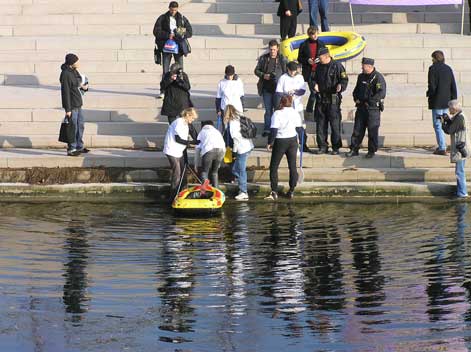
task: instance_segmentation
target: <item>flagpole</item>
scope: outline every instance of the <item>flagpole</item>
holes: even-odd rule
[[[352,7],[351,2],[350,0],[349,2],[350,13],[351,17],[352,29],[353,33],[355,31],[354,22]],[[463,11],[463,15],[464,17],[464,13]],[[464,3],[464,0],[463,1]]]
[[[465,4],[464,0],[462,2],[462,15],[461,30],[461,34],[463,37],[464,33],[464,24],[465,8]]]

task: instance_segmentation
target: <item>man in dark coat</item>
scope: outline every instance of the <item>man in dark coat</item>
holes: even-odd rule
[[[296,35],[297,21],[297,17],[301,10],[299,7],[299,0],[281,0],[278,9],[277,14],[280,18],[280,33],[282,42],[287,38],[291,38]]]
[[[358,77],[356,85],[353,92],[353,98],[357,108],[355,116],[354,129],[351,139],[350,150],[346,155],[347,157],[358,156],[360,146],[364,137],[366,129],[368,129],[368,152],[365,158],[372,158],[375,154],[378,148],[378,135],[380,123],[380,113],[384,108],[383,101],[386,95],[386,83],[382,74],[375,69],[374,64],[374,60],[370,58],[362,58],[362,72]]]
[[[175,0],[169,3],[169,11],[159,16],[154,26],[153,33],[155,38],[155,42],[158,48],[158,55],[162,54],[163,74],[164,76],[169,70],[172,54],[175,62],[179,64],[182,69],[183,67],[183,56],[188,54],[190,49],[187,45],[187,39],[192,37],[192,28],[190,23],[187,18],[178,11],[179,5]],[[178,54],[164,53],[163,48],[167,40],[172,39],[179,45],[179,50]],[[161,99],[163,96],[161,91],[161,93]]]
[[[426,95],[428,98],[428,107],[432,112],[432,118],[438,146],[434,152],[437,155],[446,155],[446,141],[441,122],[437,117],[448,112],[448,102],[457,99],[457,89],[453,71],[449,66],[445,64],[445,59],[442,51],[437,50],[432,53],[432,60],[433,64],[429,67],[428,76],[428,88]]]
[[[181,68],[178,63],[175,63],[170,66],[170,71],[165,74],[160,84],[160,88],[164,95],[163,106],[162,104],[161,115],[168,117],[169,126],[181,113],[185,108],[193,107],[190,97],[190,93],[191,85],[187,74]],[[197,134],[192,124],[190,124],[190,134],[196,141]]]
[[[319,53],[320,49],[325,48],[325,44],[320,40],[318,38],[318,28],[313,26],[308,28],[307,35],[308,33],[308,39],[301,44],[299,48],[298,55],[298,61],[302,66],[302,73],[305,81],[308,82],[314,74],[316,68],[319,61]],[[315,102],[315,92],[311,90],[308,102],[306,108],[306,112],[312,113]]]
[[[65,56],[65,62],[61,67],[62,71],[60,77],[61,91],[62,105],[65,111],[66,118],[73,124],[75,133],[74,140],[68,142],[67,155],[72,156],[77,156],[82,153],[86,153],[90,150],[84,148],[83,136],[84,132],[84,117],[82,111],[83,100],[82,99],[82,92],[88,91],[88,82],[82,82],[82,77],[78,71],[79,65],[79,58],[74,54],[70,53]]]
[[[340,107],[342,98],[341,93],[346,90],[348,82],[348,77],[342,64],[336,61],[330,56],[328,48],[322,48],[319,53],[320,62],[310,83],[311,89],[317,93],[315,109],[316,131],[316,137],[318,148],[318,154],[326,154],[328,151],[328,129],[330,124],[331,134],[332,154],[337,156],[342,145],[341,132],[341,111]]]
[[[269,43],[269,52],[259,57],[257,65],[254,71],[255,75],[260,78],[257,85],[259,95],[263,98],[264,108],[265,108],[264,121],[264,129],[263,136],[267,137],[270,133],[271,117],[278,104],[278,101],[276,91],[277,82],[282,75],[287,72],[287,60],[279,51],[279,43],[275,40],[271,40]]]

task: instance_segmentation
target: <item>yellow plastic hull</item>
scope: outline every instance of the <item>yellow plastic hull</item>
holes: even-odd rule
[[[201,191],[201,186],[195,186],[183,190],[179,193],[172,203],[172,208],[177,211],[198,212],[208,212],[215,211],[221,209],[225,201],[225,197],[224,193],[220,190],[214,187],[208,186],[206,192],[211,192],[212,194],[210,198],[206,199],[192,199],[191,194]]]
[[[349,60],[359,55],[366,48],[366,40],[358,34],[353,32],[325,32],[319,34],[319,39],[324,42],[329,49],[331,56],[338,61],[344,61]],[[296,36],[298,37],[289,38],[281,43],[281,52],[289,61],[293,61],[297,60],[299,46],[309,37],[306,35]]]

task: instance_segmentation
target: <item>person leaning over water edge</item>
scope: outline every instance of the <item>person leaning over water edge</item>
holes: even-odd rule
[[[171,201],[176,196],[184,167],[187,162],[186,150],[189,144],[197,144],[197,140],[189,141],[189,125],[198,118],[197,111],[193,108],[188,108],[183,110],[180,118],[175,119],[168,128],[164,141],[164,147],[163,151],[169,160],[172,172],[171,177]],[[186,187],[186,178],[183,176],[182,187]]]
[[[428,88],[426,95],[428,98],[428,107],[432,112],[432,120],[438,146],[432,154],[441,155],[446,155],[446,141],[441,122],[437,118],[437,116],[447,113],[448,102],[457,98],[457,89],[453,71],[449,66],[445,64],[444,52],[437,50],[431,54],[433,64],[429,67],[428,74]]]
[[[270,175],[271,193],[264,199],[269,200],[276,200],[278,197],[278,169],[283,155],[286,155],[289,169],[289,191],[285,194],[289,199],[293,198],[298,179],[298,174],[296,169],[296,165],[298,145],[298,138],[303,132],[302,121],[300,116],[292,106],[292,96],[284,95],[280,101],[279,109],[273,114],[271,124],[271,132],[267,147],[267,150],[272,152],[270,163]]]
[[[158,50],[158,55],[162,55],[163,72],[162,77],[169,71],[172,56],[174,57],[174,61],[183,69],[183,56],[187,56],[189,48],[187,49],[185,39],[192,38],[192,27],[187,18],[178,11],[179,5],[177,1],[171,1],[169,4],[169,10],[165,13],[159,16],[154,26],[153,33]],[[165,53],[162,51],[165,44],[168,39],[175,41],[179,46],[179,50],[178,54]],[[161,91],[159,97],[163,98],[165,92]]]
[[[202,159],[202,166],[201,179],[203,181],[209,178],[212,186],[217,187],[219,186],[218,179],[218,171],[223,160],[225,152],[225,142],[221,134],[214,126],[212,121],[203,121],[201,130],[197,137],[198,143],[195,149],[199,149]]]
[[[227,105],[224,115],[224,121],[228,126],[228,131],[233,142],[233,152],[235,155],[235,160],[233,164],[232,171],[233,175],[238,179],[239,189],[239,193],[235,198],[236,200],[243,201],[248,200],[249,198],[247,186],[247,177],[246,166],[248,157],[250,153],[254,148],[254,145],[251,139],[243,137],[241,132],[240,117],[239,111],[233,105]]]
[[[271,116],[278,104],[278,98],[276,94],[276,88],[278,80],[283,74],[287,72],[287,59],[279,52],[279,43],[275,40],[270,40],[268,47],[269,52],[259,57],[257,65],[254,71],[255,75],[260,78],[257,84],[258,94],[262,97],[265,111],[264,116],[264,130],[262,136],[267,137],[270,133]]]
[[[77,156],[83,153],[89,153],[88,149],[84,147],[83,137],[84,131],[84,117],[81,109],[83,104],[82,92],[88,91],[88,84],[82,84],[82,78],[78,70],[79,66],[80,66],[79,59],[75,54],[70,53],[65,56],[65,62],[61,67],[62,71],[60,77],[61,89],[62,107],[64,108],[66,116],[73,125],[75,130],[75,140],[68,143],[67,151],[67,155],[72,156]]]
[[[470,127],[469,122],[464,115],[460,104],[458,100],[451,100],[448,104],[449,111],[451,115],[450,117],[445,113],[438,119],[443,125],[444,132],[450,135],[451,143],[450,159],[451,163],[455,163],[455,173],[457,180],[457,186],[456,197],[460,198],[464,198],[468,197],[466,181],[465,166],[466,159],[471,155],[471,143],[469,127]]]

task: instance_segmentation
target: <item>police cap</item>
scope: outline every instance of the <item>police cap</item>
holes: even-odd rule
[[[362,62],[361,63],[366,65],[370,65],[374,66],[374,59],[370,58],[363,57],[362,60]]]

